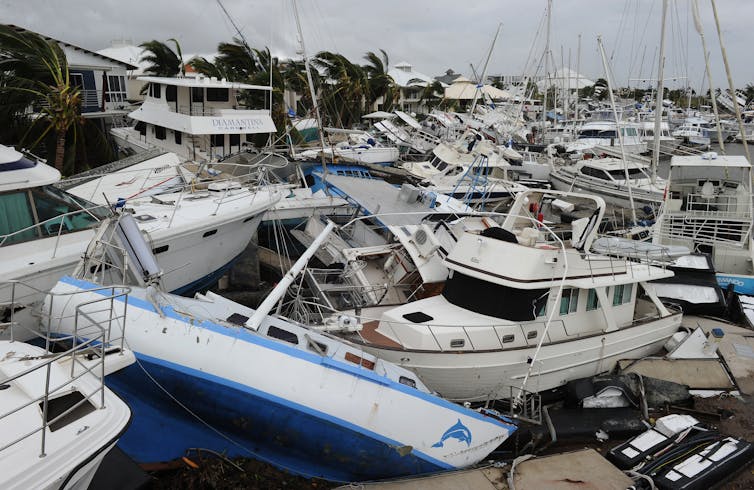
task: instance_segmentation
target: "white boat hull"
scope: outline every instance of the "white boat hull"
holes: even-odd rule
[[[447,399],[459,401],[503,398],[511,396],[510,387],[521,388],[529,367],[528,360],[534,357],[536,345],[508,350],[493,350],[478,352],[449,351],[443,352],[419,351],[408,351],[399,349],[377,348],[373,345],[363,344],[365,350],[416,372],[426,385]],[[640,358],[656,352],[679,328],[681,320],[681,313],[664,318],[602,334],[593,335],[576,340],[543,345],[525,388],[529,391],[543,391],[559,387],[571,380],[611,370],[620,359]]]

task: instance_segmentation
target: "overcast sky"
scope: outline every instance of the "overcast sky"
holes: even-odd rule
[[[392,64],[406,60],[418,71],[434,77],[449,68],[471,77],[470,63],[480,72],[498,23],[503,24],[488,70],[489,74],[532,74],[543,56],[545,40],[544,13],[547,0],[299,0],[299,9],[308,53],[324,50],[337,51],[360,63],[365,52],[385,49]],[[136,44],[149,40],[178,39],[185,53],[212,53],[219,41],[229,41],[236,33],[215,0],[0,0],[3,22],[16,24],[95,51],[110,46],[112,39],[130,39]],[[648,79],[656,75],[662,4],[659,0],[555,0],[552,14],[551,51],[556,65],[566,64],[592,78],[605,77],[597,46],[597,35],[601,35],[618,85],[626,86],[630,79]],[[290,0],[223,0],[223,4],[253,47],[271,46],[273,53],[286,57],[297,56],[296,28]],[[686,84],[707,89],[700,38],[694,27],[689,0],[670,0],[666,37],[666,59],[665,78],[680,77],[665,83],[672,87]],[[754,43],[754,0],[716,0],[733,79],[739,87],[754,81],[754,65],[751,54]],[[727,84],[709,0],[699,0],[699,7],[712,64],[715,86]],[[648,82],[631,81],[631,85],[646,87]],[[580,60],[578,54],[579,34],[581,38]]]

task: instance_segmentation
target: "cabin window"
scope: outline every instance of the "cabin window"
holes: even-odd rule
[[[535,305],[536,309],[536,317],[542,317],[546,316],[547,312],[547,300],[548,296],[546,294],[544,297],[538,300],[537,301]]]
[[[586,311],[591,311],[595,310],[599,308],[599,300],[595,289],[589,289],[588,292],[587,302],[586,307]]]
[[[238,134],[229,134],[229,145],[232,146],[240,146],[240,135]]]
[[[206,88],[206,100],[209,102],[229,102],[229,90],[226,88]]]
[[[177,101],[177,86],[173,85],[167,85],[166,88],[165,92],[166,96],[166,101],[170,102],[174,102]]]
[[[203,87],[192,87],[191,90],[191,101],[194,102],[204,102],[204,94]]]
[[[482,280],[454,271],[453,275],[446,281],[442,294],[449,302],[459,307],[481,314],[512,321],[518,321],[533,320],[538,309],[546,300],[547,289],[536,289],[526,290],[514,288]]]
[[[630,302],[632,294],[632,284],[626,284],[622,285],[614,286],[613,299],[613,306],[616,306],[628,303]]]
[[[169,245],[163,245],[159,247],[153,249],[153,254],[155,255],[168,251],[169,247]]]
[[[203,233],[203,238],[205,238],[216,234],[217,233],[217,229],[215,229]]]
[[[408,386],[412,388],[416,388],[416,381],[413,379],[409,378],[405,376],[400,376],[399,379],[399,383]]]
[[[211,142],[211,146],[216,147],[223,147],[224,145],[224,134],[213,134],[215,135],[210,135]]]
[[[267,336],[274,338],[296,345],[298,344],[298,336],[294,333],[288,331],[284,329],[273,326],[269,326],[267,333]]]
[[[166,128],[161,126],[155,126],[155,138],[161,140],[165,140],[166,138]]]
[[[579,289],[564,289],[562,293],[561,299],[560,310],[560,315],[565,315],[576,312],[578,307],[578,301]]]
[[[504,335],[502,338],[502,342],[505,343],[510,343],[514,342],[515,338],[516,337],[512,334],[507,334],[509,335]]]
[[[161,98],[161,85],[156,83],[151,83],[150,86],[150,91],[149,95],[155,98]]]
[[[40,231],[48,236],[86,229],[96,225],[107,213],[101,209],[92,209],[98,206],[78,198],[74,198],[52,186],[47,186],[40,188],[35,188],[32,192],[35,207],[40,225]],[[83,208],[89,208],[90,212],[84,211]]]
[[[461,348],[465,346],[465,339],[451,339],[450,343],[450,347],[453,348]]]
[[[182,133],[179,131],[174,131],[175,144],[179,145],[182,144]]]
[[[139,121],[138,123],[137,121],[135,128],[142,136],[146,136],[146,123]]]
[[[24,192],[17,192],[0,194],[0,246],[7,245],[34,239],[37,235],[37,231],[33,228],[20,232],[34,224],[34,219],[29,200],[28,193]]]
[[[530,340],[535,339],[537,336],[538,332],[535,330],[533,331],[529,331],[527,334],[527,339]]]

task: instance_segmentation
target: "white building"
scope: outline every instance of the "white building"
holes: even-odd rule
[[[421,112],[423,105],[421,101],[423,91],[428,85],[432,84],[434,80],[430,77],[422,73],[413,70],[412,65],[404,61],[394,65],[392,69],[388,71],[388,75],[392,78],[399,89],[398,107],[405,112]]]

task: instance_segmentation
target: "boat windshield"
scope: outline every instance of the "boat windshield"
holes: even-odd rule
[[[8,192],[0,194],[0,246],[8,245],[78,231],[96,226],[100,220],[111,214],[107,206],[100,206],[69,194],[51,185]]]
[[[511,321],[523,321],[534,320],[542,307],[546,302],[549,289],[518,289],[481,280],[452,270],[450,276],[445,284],[442,294],[449,302],[461,308],[480,314]]]
[[[630,179],[642,179],[647,177],[645,173],[639,168],[629,168],[628,171]],[[610,170],[609,173],[615,180],[625,180],[625,170],[622,169],[618,170]]]

